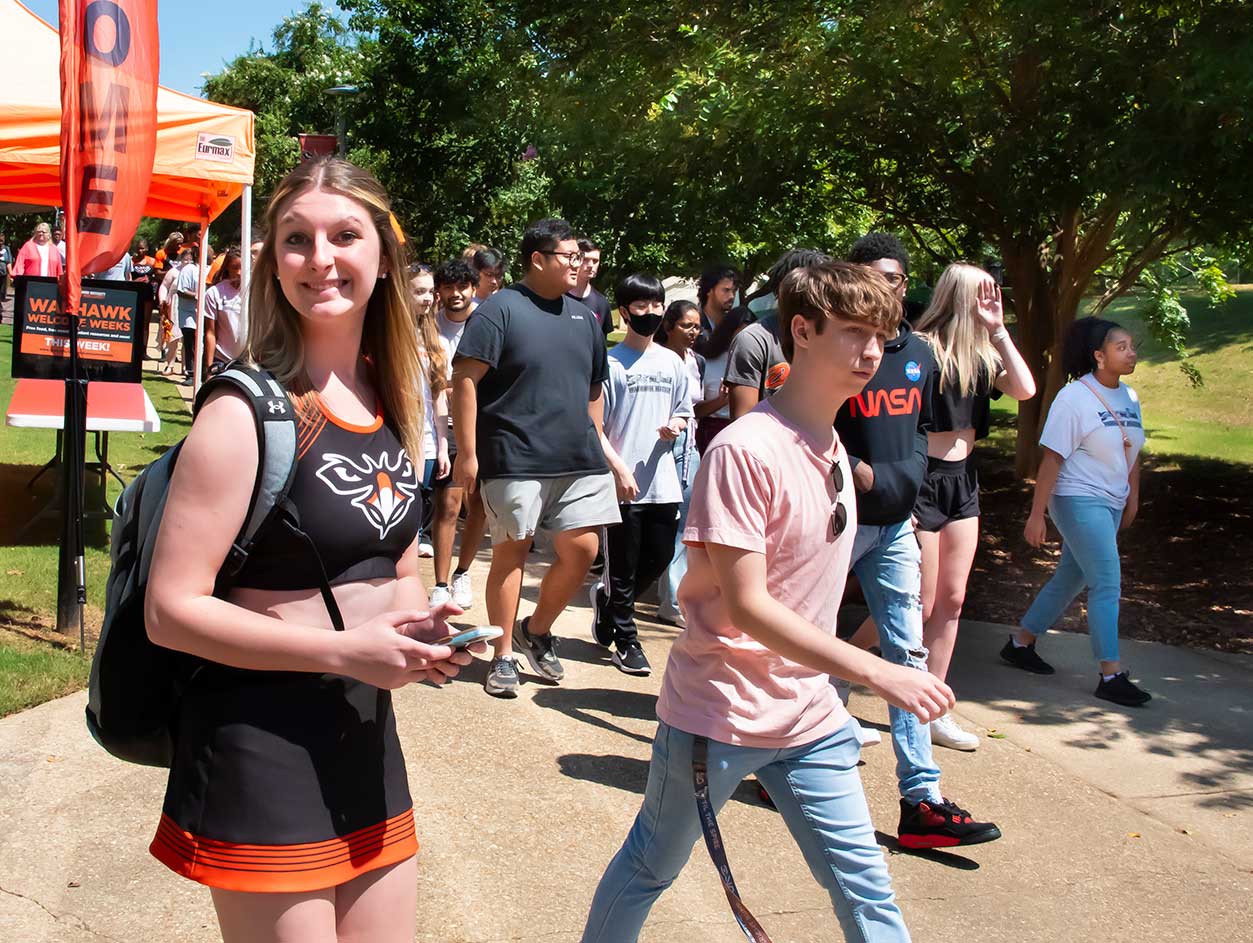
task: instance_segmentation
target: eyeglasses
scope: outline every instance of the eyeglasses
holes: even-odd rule
[[[880,272],[894,288],[895,287],[908,281],[908,275],[902,273],[886,272]]]
[[[578,251],[567,252],[565,253],[547,250],[538,250],[545,255],[549,255],[562,260],[569,266],[573,267],[581,264],[584,257],[582,252]]]
[[[844,478],[841,465],[836,461],[831,468],[831,478],[836,497],[835,502],[832,507],[832,516],[831,521],[833,539],[838,539],[847,527],[848,521],[848,514],[847,509],[840,500],[844,487]]]

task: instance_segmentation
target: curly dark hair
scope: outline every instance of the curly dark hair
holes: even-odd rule
[[[852,263],[867,265],[881,259],[893,259],[900,263],[904,273],[908,274],[910,270],[908,253],[897,236],[882,232],[871,232],[857,240],[849,252],[848,261]]]
[[[460,285],[469,284],[474,286],[478,285],[480,278],[478,270],[461,258],[456,258],[445,261],[437,268],[434,274],[434,283],[436,290],[442,285]]]

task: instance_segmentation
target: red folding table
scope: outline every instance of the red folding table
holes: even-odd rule
[[[108,462],[108,437],[110,432],[151,432],[160,430],[160,420],[153,403],[140,383],[89,382],[88,386],[86,430],[95,434],[95,471],[99,474],[102,496],[106,493],[108,475],[112,475],[121,485],[126,484]],[[6,424],[13,427],[57,429],[56,455],[28,482],[28,487],[60,461],[64,420],[65,383],[61,380],[18,379],[6,415]],[[84,516],[111,517],[112,513],[106,499],[101,510],[88,512]],[[56,510],[54,501],[26,526]]]

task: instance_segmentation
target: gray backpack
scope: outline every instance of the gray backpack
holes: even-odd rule
[[[157,645],[148,639],[144,618],[144,604],[153,550],[174,469],[182,446],[182,442],[149,465],[125,488],[116,505],[111,538],[111,567],[106,586],[105,616],[91,671],[86,721],[92,736],[110,753],[127,762],[168,768],[173,754],[173,724],[181,693],[204,661]],[[245,522],[219,573],[214,595],[224,596],[243,567],[259,537],[268,527],[283,525],[304,538],[312,554],[316,554],[287,498],[295,473],[297,454],[297,428],[292,406],[282,386],[268,372],[235,362],[203,385],[194,404],[197,413],[211,392],[226,384],[243,393],[253,407],[259,453],[259,469]],[[322,589],[337,630],[343,626],[323,572]]]

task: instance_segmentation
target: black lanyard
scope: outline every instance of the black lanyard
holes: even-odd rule
[[[741,929],[747,938],[754,943],[772,943],[768,935],[742,901],[735,884],[713,808],[709,798],[707,765],[708,749],[708,739],[703,736],[695,736],[692,749],[692,771],[698,813],[708,852],[717,870],[732,911]]]

